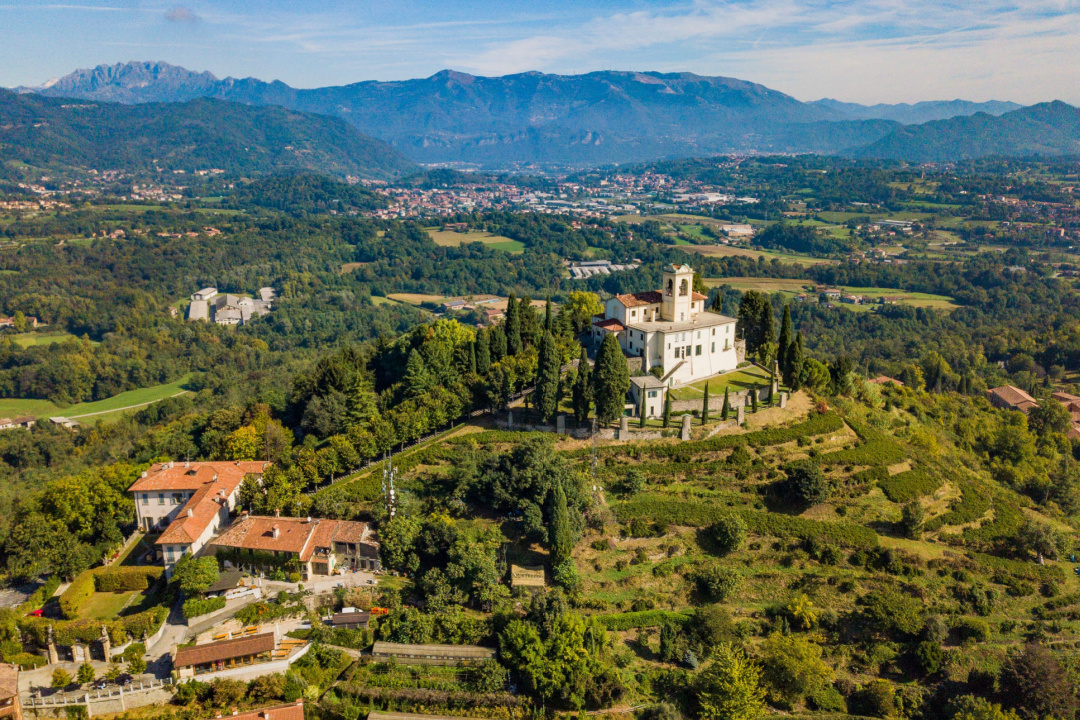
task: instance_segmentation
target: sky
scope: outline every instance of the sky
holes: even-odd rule
[[[0,1],[0,86],[35,85],[77,69],[132,60],[160,60],[223,77],[255,77],[305,87],[424,77],[446,68],[482,75],[500,75],[528,71],[574,74],[598,70],[647,70],[729,76],[757,82],[807,101],[824,97],[866,103],[952,99],[1009,100],[1026,104],[1055,99],[1080,105],[1080,0],[690,0],[683,2],[659,0],[375,0],[366,3],[334,0],[231,0],[227,2],[157,2],[153,0],[72,0],[68,2]]]

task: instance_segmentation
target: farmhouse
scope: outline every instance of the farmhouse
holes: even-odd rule
[[[30,428],[36,423],[36,418],[32,416],[18,416],[20,417],[8,418],[0,418],[0,430],[5,430],[17,428]]]
[[[1016,410],[1026,413],[1033,407],[1038,405],[1037,401],[1025,391],[1014,386],[1001,386],[987,391],[987,398],[992,405],[1000,409]]]
[[[261,634],[180,648],[176,649],[173,661],[173,667],[180,679],[188,678],[205,673],[240,667],[270,660],[275,647],[275,632],[269,632]]]
[[[662,368],[661,381],[670,386],[689,383],[735,369],[738,362],[736,347],[736,319],[707,311],[704,307],[707,296],[692,291],[693,270],[687,265],[668,265],[663,272],[663,285],[661,290],[618,295],[606,302],[604,315],[594,317],[591,336],[598,344],[608,332],[616,335],[625,354],[642,358],[642,369],[647,371],[654,367]]]
[[[256,565],[269,556],[295,566],[305,578],[330,575],[341,569],[375,571],[381,570],[375,534],[366,523],[328,519],[251,516],[245,514],[211,543],[211,547],[238,551],[229,559],[242,566],[246,562]]]
[[[370,617],[370,613],[366,611],[359,611],[354,608],[346,608],[342,612],[336,613],[330,619],[329,624],[336,629],[367,629],[369,624]]]
[[[294,703],[259,709],[255,709],[245,712],[234,712],[228,716],[230,720],[304,720],[304,707],[302,698]],[[222,713],[218,713],[219,718]]]
[[[168,574],[186,552],[198,553],[221,527],[227,523],[230,513],[235,508],[237,492],[243,479],[247,474],[259,479],[269,463],[261,461],[247,462],[171,462],[153,464],[128,490],[134,497],[138,524],[145,532],[163,531],[155,543],[159,549]]]

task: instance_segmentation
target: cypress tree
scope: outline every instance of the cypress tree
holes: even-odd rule
[[[491,362],[490,333],[485,329],[480,329],[477,333],[475,342],[476,360],[476,370],[480,375],[485,375],[490,368]]]
[[[470,343],[469,368],[469,372],[474,375],[477,373],[478,365],[476,341],[476,340]]]
[[[545,309],[545,323],[544,327],[545,331],[554,334],[554,329],[552,311],[552,305],[550,296],[548,296],[546,300]]]
[[[490,334],[490,348],[491,362],[495,363],[507,356],[507,336],[504,328],[501,324],[493,328]]]
[[[646,427],[646,401],[645,392],[646,391],[642,390],[642,395],[640,404],[639,419],[639,427],[642,428]]]
[[[566,497],[561,479],[556,481],[552,498],[551,523],[551,567],[557,567],[570,558],[573,550],[573,537]]]
[[[582,346],[575,380],[572,390],[572,402],[575,418],[579,423],[583,423],[588,419],[592,397],[591,367],[588,362],[586,348]]]
[[[787,359],[787,368],[784,375],[784,382],[793,392],[798,390],[801,386],[801,376],[804,362],[801,331],[796,334],[795,338],[790,347]]]
[[[539,346],[535,393],[536,397],[535,407],[545,421],[554,415],[557,409],[559,389],[560,369],[559,355],[553,335],[549,332],[545,332]]]
[[[671,410],[671,398],[670,394],[665,387],[665,398],[663,416],[663,427],[668,428],[670,424]]]
[[[758,410],[758,387],[754,386],[751,390],[751,406],[752,412],[756,413]]]
[[[518,300],[518,316],[520,328],[520,335],[523,349],[526,345],[537,345],[541,336],[536,315],[532,307],[532,301],[528,296],[524,296]]]
[[[703,404],[701,414],[701,419],[702,425],[706,425],[710,419],[709,410],[710,399],[709,384],[707,381],[704,393]]]
[[[722,420],[728,420],[730,410],[729,391],[729,386],[725,386],[725,392],[723,405],[721,414]]]
[[[614,333],[606,332],[597,355],[596,365],[593,375],[594,398],[597,418],[604,423],[611,422],[623,414],[626,394],[630,385],[628,364]]]
[[[788,371],[788,365],[790,356],[791,344],[793,341],[793,329],[789,304],[785,304],[783,312],[780,334],[778,339],[777,356],[777,362],[782,373],[786,378]]]
[[[513,293],[510,293],[506,313],[506,317],[504,323],[507,342],[506,351],[508,355],[516,355],[520,353],[522,349],[522,340],[521,327],[520,308]]]
[[[766,406],[771,407],[774,402],[774,396],[773,389],[775,382],[775,378],[771,377],[768,389],[768,392],[766,400]]]

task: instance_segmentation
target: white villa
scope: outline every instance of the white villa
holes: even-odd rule
[[[705,310],[706,296],[692,291],[693,271],[688,265],[668,265],[663,272],[663,286],[661,290],[619,295],[606,301],[604,315],[594,317],[592,328],[593,339],[599,343],[606,333],[615,333],[626,355],[642,357],[642,370],[647,372],[656,365],[662,368],[661,382],[668,387],[690,383],[736,369],[738,362],[736,348],[736,319]]]

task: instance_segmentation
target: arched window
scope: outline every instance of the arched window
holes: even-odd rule
[[[673,295],[673,287],[674,287],[672,279],[668,279],[666,294],[669,296]]]
[[[681,280],[679,294],[681,296],[687,296],[689,288],[689,281],[685,278]]]

